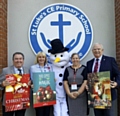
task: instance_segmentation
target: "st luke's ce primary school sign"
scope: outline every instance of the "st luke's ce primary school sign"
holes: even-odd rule
[[[72,5],[64,3],[55,3],[57,4],[52,4],[48,6],[45,7],[36,14],[31,22],[29,29],[29,39],[30,45],[35,54],[36,54],[40,51],[44,51],[47,55],[48,54],[47,50],[51,48],[50,41],[56,38],[58,38],[62,41],[64,46],[69,48],[69,51],[68,51],[71,55],[74,51],[75,52],[79,54],[81,59],[82,59],[85,57],[89,50],[91,46],[93,39],[93,30],[90,22],[87,16],[78,8]]]

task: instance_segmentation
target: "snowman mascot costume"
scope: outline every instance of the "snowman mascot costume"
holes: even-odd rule
[[[64,47],[61,41],[59,40],[61,39],[55,39],[51,41],[51,46],[52,48],[47,51],[50,53],[50,59],[52,63],[53,70],[55,73],[56,89],[56,104],[54,106],[54,116],[68,116],[68,110],[66,100],[66,95],[63,85],[63,76],[65,68],[69,66],[70,65],[69,63],[70,57],[68,51],[69,49]]]

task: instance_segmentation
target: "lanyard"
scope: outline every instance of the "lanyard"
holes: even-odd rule
[[[43,68],[40,66],[39,67],[41,72],[46,72],[46,70],[45,70],[45,66]],[[44,68],[44,69],[43,68]]]
[[[39,65],[39,67],[42,73],[43,72],[50,72],[51,68],[47,63],[47,67],[46,65],[42,67]],[[43,68],[44,68],[44,69],[43,70]]]
[[[74,73],[73,79],[74,77],[74,80],[73,80],[75,83],[76,74],[77,70],[75,68],[73,73]]]

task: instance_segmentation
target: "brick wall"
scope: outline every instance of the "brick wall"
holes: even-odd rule
[[[116,32],[116,54],[117,62],[120,70],[120,0],[115,0],[115,18]],[[118,89],[118,116],[120,116],[120,89]]]
[[[7,66],[7,0],[0,0],[0,73],[2,69],[2,68]],[[120,0],[115,0],[115,14],[116,30],[116,54],[117,62],[119,66],[120,69]],[[118,116],[120,116],[120,90],[119,88],[118,95]],[[0,103],[0,116],[2,116],[1,105]],[[0,93],[0,98],[1,96],[1,91]]]
[[[2,68],[7,66],[7,0],[0,0],[0,73],[2,69]],[[0,116],[2,116],[1,103],[0,104]],[[1,96],[1,90],[0,92],[0,98]]]

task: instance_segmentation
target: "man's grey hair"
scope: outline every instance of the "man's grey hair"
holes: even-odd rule
[[[102,44],[100,43],[94,43],[92,49],[94,49],[94,46],[99,45],[100,45],[102,49],[104,49]]]

